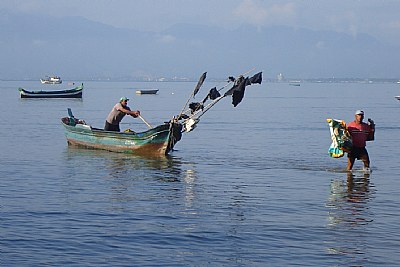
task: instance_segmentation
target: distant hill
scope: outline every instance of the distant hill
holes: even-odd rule
[[[306,29],[279,26],[264,28],[245,26],[231,31],[220,28],[188,24],[178,24],[162,32],[143,32],[134,30],[117,28],[78,17],[58,18],[0,11],[0,60],[0,79],[38,79],[46,75],[60,75],[64,79],[124,79],[170,77],[187,77],[196,79],[206,70],[210,77],[223,77],[239,74],[253,68],[264,71],[264,77],[274,77],[281,72],[287,77],[310,79],[311,78],[349,77],[366,78],[400,78],[400,47],[391,47],[366,34],[354,36],[330,31],[314,31]]]

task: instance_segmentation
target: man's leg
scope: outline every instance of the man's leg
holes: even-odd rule
[[[348,171],[352,170],[353,164],[354,166],[355,158],[348,155],[348,160],[347,169]]]
[[[364,168],[370,168],[370,162],[368,153],[363,155],[362,154],[361,160],[362,160],[364,164]]]
[[[119,125],[113,125],[109,123],[106,120],[104,130],[107,131],[115,131],[119,132],[120,130]]]

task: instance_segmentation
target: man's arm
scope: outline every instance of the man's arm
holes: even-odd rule
[[[128,115],[130,115],[135,118],[139,116],[140,115],[140,111],[139,110],[135,111],[131,111],[131,110],[125,108],[121,105],[119,108],[119,110],[123,112]]]

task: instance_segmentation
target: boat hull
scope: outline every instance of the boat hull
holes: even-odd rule
[[[88,125],[79,124],[73,125],[69,125],[70,118],[62,118],[62,124],[65,129],[65,134],[68,144],[88,148],[106,150],[116,152],[144,155],[165,155],[169,153],[180,139],[182,126],[179,124],[170,124],[170,123],[158,126],[147,131],[139,133],[127,132],[114,132],[93,128]]]
[[[136,94],[158,94],[156,93],[160,90],[156,89],[150,89],[148,90],[136,90]]]
[[[396,99],[400,101],[400,96],[395,96]]]
[[[82,98],[83,92],[83,86],[79,86],[77,87],[72,89],[56,91],[29,91],[22,88],[19,88],[21,98]]]

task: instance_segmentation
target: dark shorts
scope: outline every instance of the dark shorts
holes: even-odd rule
[[[353,147],[348,155],[349,158],[355,158],[359,160],[366,157],[368,158],[368,153],[365,147],[361,148]]]
[[[119,132],[120,130],[119,125],[115,125],[111,124],[106,121],[105,124],[104,130],[107,131],[114,131]]]

